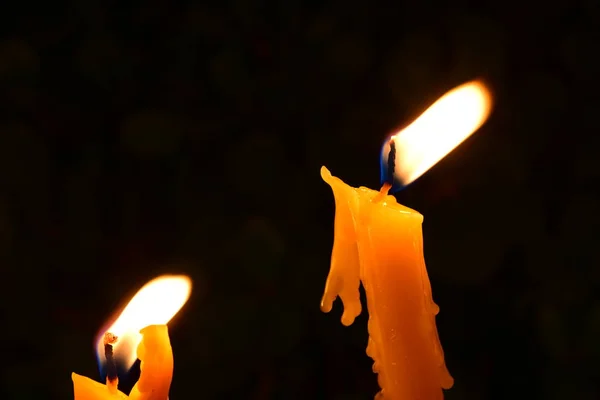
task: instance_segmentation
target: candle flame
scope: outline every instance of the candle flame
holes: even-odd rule
[[[490,92],[481,81],[472,81],[457,87],[446,93],[432,105],[407,127],[394,134],[387,140],[382,149],[381,160],[381,175],[382,183],[386,182],[393,183],[392,191],[397,191],[410,184],[438,162],[476,131],[486,120],[491,112],[492,100]]]
[[[107,332],[112,337],[118,338],[113,345],[113,353],[120,366],[129,369],[133,365],[137,358],[136,350],[142,338],[140,330],[149,325],[165,325],[172,319],[188,300],[191,293],[192,283],[189,277],[182,275],[163,275],[152,280],[142,287],[115,318],[107,323],[104,328],[100,331],[96,340],[96,346],[97,356],[101,367],[105,365],[106,361],[104,350],[105,341]]]

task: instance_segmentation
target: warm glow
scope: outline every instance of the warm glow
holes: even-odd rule
[[[182,275],[163,275],[149,282],[139,290],[115,319],[109,322],[99,333],[96,344],[99,362],[104,365],[105,361],[103,340],[107,331],[119,337],[117,343],[113,346],[115,357],[122,367],[130,368],[136,360],[136,349],[143,336],[138,332],[143,328],[150,325],[163,325],[168,323],[183,306],[187,301],[190,295],[192,286],[191,280],[186,276]]]
[[[491,109],[492,101],[490,93],[483,83],[476,80],[462,85],[448,92],[439,99],[412,123],[407,127],[391,137],[396,147],[394,178],[405,186],[414,181],[449,153],[472,134],[486,121]],[[390,146],[388,141],[382,150],[383,162],[387,163]]]

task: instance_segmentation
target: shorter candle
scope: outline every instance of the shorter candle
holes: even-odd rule
[[[72,376],[75,400],[98,400],[121,399],[148,400],[167,400],[173,373],[173,355],[168,332],[167,324],[188,300],[191,292],[191,280],[185,276],[175,276],[165,275],[152,280],[139,290],[113,321],[109,322],[101,331],[96,342],[96,349],[100,366],[115,362],[129,369],[138,358],[141,362],[140,367],[140,377],[128,396],[117,389],[118,380],[110,370],[116,365],[109,365],[106,384],[99,383],[89,378],[73,373]]]

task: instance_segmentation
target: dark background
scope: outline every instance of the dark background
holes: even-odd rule
[[[331,191],[318,175],[323,163],[349,184],[379,188],[378,151],[385,137],[417,116],[426,106],[452,87],[480,76],[494,91],[495,108],[489,124],[397,197],[403,203],[423,213],[426,259],[436,302],[442,307],[437,322],[448,366],[457,383],[446,399],[598,399],[600,302],[597,298],[599,218],[595,188],[599,178],[597,116],[599,105],[598,2],[448,1],[379,2],[250,0],[198,2],[148,0],[144,1],[3,2],[0,16],[0,226],[1,399],[72,399],[71,370],[100,380],[92,344],[97,331],[123,299],[159,273],[187,273],[194,279],[194,296],[170,326],[176,364],[171,399],[372,399],[378,388],[365,350],[367,339],[365,313],[348,329],[339,324],[340,302],[329,316],[318,311],[333,239],[334,206]]]

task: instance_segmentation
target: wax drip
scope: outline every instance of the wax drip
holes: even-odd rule
[[[118,338],[117,336],[107,331],[104,336],[104,347],[106,362],[107,374],[106,379],[106,383],[109,389],[116,389],[118,385],[118,378],[117,367],[113,352],[113,345],[117,342]]]

